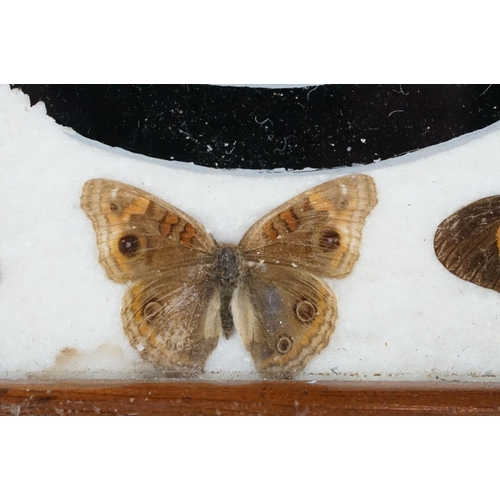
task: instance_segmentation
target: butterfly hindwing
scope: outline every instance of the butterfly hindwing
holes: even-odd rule
[[[331,289],[321,280],[304,271],[279,265],[259,264],[245,275],[233,298],[233,307],[235,324],[244,345],[251,355],[257,370],[264,376],[271,378],[289,378],[304,368],[307,363],[325,347],[334,331],[337,315],[336,298]]]
[[[165,374],[187,375],[197,373],[203,368],[208,357],[217,345],[222,332],[220,313],[220,295],[211,273],[201,266],[191,266],[165,272],[131,284],[124,294],[122,312],[123,325],[130,342],[141,354]]]

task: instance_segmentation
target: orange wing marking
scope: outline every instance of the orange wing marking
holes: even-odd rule
[[[190,246],[192,243],[192,241],[196,234],[196,231],[192,224],[188,223],[186,223],[186,225],[180,236],[182,244],[186,246]]]
[[[174,226],[178,224],[180,220],[176,215],[172,213],[168,213],[168,214],[160,224],[160,232],[166,236],[169,236],[172,232]]]
[[[279,214],[279,219],[285,222],[286,226],[288,232],[294,232],[298,227],[298,220],[294,213],[293,213],[292,209],[288,209],[283,212]]]

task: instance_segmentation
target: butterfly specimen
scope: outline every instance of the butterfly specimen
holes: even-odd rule
[[[500,196],[491,196],[474,202],[460,209],[441,223],[436,231],[434,243],[435,253],[439,260],[450,272],[463,279],[483,287],[493,289],[500,292],[500,258],[499,254],[500,226]]]
[[[118,283],[130,283],[123,296],[122,317],[124,330],[132,346],[165,374],[181,376],[199,372],[223,335],[228,339],[235,326],[259,373],[267,378],[291,378],[327,345],[334,330],[337,315],[336,296],[322,278],[343,278],[349,274],[358,258],[362,229],[366,218],[377,202],[375,183],[370,176],[353,175],[326,182],[299,195],[275,209],[256,222],[247,232],[238,245],[218,244],[199,222],[175,207],[144,191],[116,181],[100,179],[87,181],[82,192],[81,205],[93,224],[97,237],[100,260],[109,278]]]

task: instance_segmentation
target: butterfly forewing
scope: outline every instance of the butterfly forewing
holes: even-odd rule
[[[361,234],[365,219],[377,202],[375,183],[372,178],[364,175],[353,175],[344,177],[324,183],[303,193],[275,209],[258,221],[244,236],[240,244],[240,248],[248,260],[278,263],[289,266],[297,266],[318,276],[334,278],[341,278],[349,274],[358,257]]]
[[[123,284],[134,279],[139,279],[157,271],[198,264],[210,260],[208,257],[216,247],[215,241],[198,222],[175,207],[139,189],[119,182],[102,179],[96,179],[87,182],[84,187],[81,200],[82,208],[92,221],[95,229],[101,263],[112,280]]]

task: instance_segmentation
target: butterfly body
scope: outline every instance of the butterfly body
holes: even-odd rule
[[[335,295],[320,277],[341,278],[349,274],[357,258],[364,220],[376,203],[375,185],[369,176],[359,175],[340,178],[315,187],[276,208],[253,225],[238,245],[218,244],[200,223],[175,207],[137,188],[111,180],[97,179],[86,182],[82,196],[82,207],[93,223],[97,236],[100,261],[110,279],[129,285],[123,297],[122,320],[130,343],[147,359],[166,374],[187,375],[201,371],[222,335],[229,338],[235,326],[258,371],[265,377],[291,377],[304,368],[307,363],[327,345],[335,327],[337,309]]]
[[[221,301],[221,307],[220,312],[223,331],[226,338],[229,338],[232,333],[234,325],[231,307],[231,302],[234,290],[238,285],[238,283],[241,278],[241,265],[242,259],[239,251],[237,247],[230,245],[222,246],[215,251],[215,278],[218,284]]]

